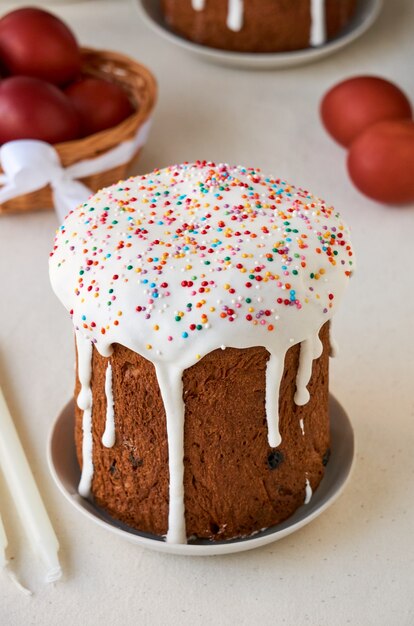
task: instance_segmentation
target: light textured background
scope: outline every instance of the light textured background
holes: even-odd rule
[[[65,579],[54,587],[43,584],[43,568],[34,558],[20,528],[5,483],[0,479],[1,509],[10,538],[10,551],[14,570],[35,593],[31,599],[23,598],[5,576],[0,576],[0,623],[6,626],[67,624],[98,625],[139,624],[204,625],[255,624],[389,626],[414,625],[413,577],[414,573],[414,330],[413,256],[414,208],[388,209],[365,199],[353,188],[345,172],[345,153],[324,134],[317,115],[320,97],[331,84],[356,73],[378,73],[396,81],[414,98],[414,3],[410,0],[388,0],[381,17],[369,33],[347,49],[317,64],[287,71],[253,73],[207,65],[166,43],[141,24],[130,1],[93,1],[50,4],[73,27],[84,45],[116,49],[138,58],[152,68],[159,80],[160,94],[153,131],[136,173],[184,160],[207,159],[257,166],[306,187],[336,205],[352,227],[359,268],[334,327],[341,354],[332,364],[331,389],[346,408],[354,424],[358,447],[356,468],[346,492],[326,513],[301,531],[263,549],[227,557],[185,558],[158,554],[132,546],[81,517],[59,494],[46,468],[45,446],[50,424],[70,396],[73,383],[73,344],[70,320],[48,286],[47,261],[56,221],[52,212],[0,218],[0,380],[60,540]],[[1,3],[2,11],[25,3]]]

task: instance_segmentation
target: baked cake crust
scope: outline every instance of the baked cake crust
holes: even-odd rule
[[[305,406],[297,406],[294,401],[300,346],[291,347],[286,355],[279,402],[282,443],[277,449],[269,448],[265,407],[265,371],[269,353],[263,348],[215,350],[183,373],[183,392],[185,404],[184,459],[185,516],[187,536],[215,539],[225,539],[246,535],[281,522],[292,514],[305,500],[305,474],[313,491],[319,485],[329,453],[328,385],[329,323],[321,329],[320,337],[324,347],[322,356],[313,362],[313,373],[309,384],[310,400]],[[93,459],[94,471],[92,486],[95,502],[114,517],[133,527],[146,532],[165,535],[168,529],[169,485],[167,438],[164,408],[152,362],[117,344],[109,360],[112,368],[114,401],[116,406],[116,441],[111,449],[101,444],[106,422],[106,399],[102,392],[108,360],[94,349],[92,375],[93,413]],[[82,411],[76,406],[76,442],[78,458],[82,466]],[[80,383],[77,379],[75,394],[79,395]]]

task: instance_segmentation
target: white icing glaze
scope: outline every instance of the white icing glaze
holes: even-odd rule
[[[50,261],[50,277],[55,291],[72,315],[79,343],[79,369],[83,379],[81,396],[90,398],[90,341],[103,356],[109,356],[116,342],[154,362],[166,412],[170,471],[170,501],[168,542],[185,542],[183,435],[184,414],[181,373],[214,349],[228,347],[243,348],[264,346],[270,354],[266,374],[266,407],[269,442],[272,447],[279,445],[278,414],[279,385],[286,352],[293,344],[302,343],[297,396],[304,403],[313,359],[320,351],[319,330],[333,315],[352,272],[352,253],[346,228],[332,208],[305,191],[251,169],[197,162],[169,168],[122,182],[99,192],[86,203],[70,213],[57,235]],[[84,414],[84,466],[81,490],[86,494],[91,480],[92,465],[91,406]]]
[[[244,0],[228,0],[227,27],[231,30],[237,32],[241,30],[243,26],[244,6]]]
[[[78,377],[81,385],[81,389],[77,399],[78,406],[83,412],[82,431],[83,429],[82,450],[82,471],[78,491],[84,497],[89,497],[93,473],[93,460],[92,455],[93,449],[92,426],[92,394],[90,385],[91,381],[92,367],[92,345],[91,340],[82,335],[80,332],[76,331],[76,341],[78,357]]]
[[[192,8],[197,11],[202,11],[205,7],[206,0],[191,0],[192,4]]]
[[[266,397],[265,402],[267,422],[268,432],[268,441],[270,447],[277,447],[281,442],[281,437],[279,431],[279,395],[280,383],[284,369],[284,362],[285,354],[271,353],[270,357],[267,364],[266,373]]]
[[[310,501],[312,497],[313,493],[312,488],[309,481],[307,477],[306,477],[305,496],[304,504],[308,504]]]
[[[318,358],[322,355],[323,346],[317,334],[307,339],[300,343],[300,357],[296,380],[296,392],[294,398],[295,403],[300,406],[306,405],[310,397],[307,387],[312,374],[312,370],[313,360]]]
[[[176,543],[186,543],[184,496],[184,414],[185,410],[183,398],[182,369],[173,365],[167,367],[163,364],[157,363],[156,368],[157,378],[165,409],[167,430],[170,481],[169,488],[169,510],[167,542]]]
[[[310,43],[311,46],[319,46],[325,43],[327,37],[326,30],[326,5],[325,7],[326,0],[311,0],[311,20]]]
[[[304,425],[304,421],[302,417],[299,421],[299,423],[301,430],[303,436],[305,434]]]
[[[106,412],[106,418],[105,429],[102,438],[102,442],[105,447],[110,448],[114,446],[116,438],[115,431],[113,390],[112,385],[112,368],[110,363],[108,361],[105,377]]]

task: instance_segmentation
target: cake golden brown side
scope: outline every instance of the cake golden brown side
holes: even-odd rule
[[[323,346],[322,356],[314,361],[309,386],[310,400],[305,406],[297,406],[294,401],[300,346],[294,346],[287,352],[279,400],[282,443],[276,450],[268,445],[265,406],[265,374],[268,354],[265,348],[215,350],[184,372],[183,381],[185,408],[185,474],[184,478],[186,527],[188,536],[223,539],[246,535],[281,522],[292,514],[305,500],[305,472],[313,491],[319,485],[329,453],[328,386],[329,324],[325,324],[320,333]],[[106,420],[105,373],[108,361],[94,349],[92,369],[93,417],[93,470],[92,493],[96,503],[114,517],[139,530],[161,535],[167,534],[169,502],[168,452],[165,413],[153,365],[129,349],[116,344],[111,360],[115,409],[116,442],[112,448],[105,448],[101,442]],[[76,407],[76,440],[78,459],[82,465],[82,411]],[[75,394],[79,394],[80,386],[77,380]]]
[[[201,10],[196,10],[191,0],[162,0],[162,7],[166,22],[173,31],[198,44],[226,50],[246,52],[276,52],[303,49],[312,45],[312,0],[245,0],[242,4],[242,22],[240,30],[233,30],[228,26],[229,12],[229,3],[223,0],[206,0]],[[356,0],[325,0],[321,26],[328,40],[336,36],[348,23],[355,11]]]

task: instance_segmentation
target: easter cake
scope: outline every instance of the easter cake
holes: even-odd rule
[[[70,213],[58,231],[49,263],[52,286],[73,319],[77,352],[75,441],[81,472],[79,492],[129,526],[183,544],[190,538],[228,539],[245,536],[281,522],[309,500],[322,479],[330,451],[328,397],[329,324],[353,271],[353,256],[348,230],[335,210],[311,194],[255,169],[202,162],[172,166],[104,188]]]
[[[228,50],[246,52],[275,52],[296,50],[322,45],[337,35],[349,22],[355,12],[356,0],[162,0],[162,8],[165,20],[169,27],[180,35],[201,45]]]

